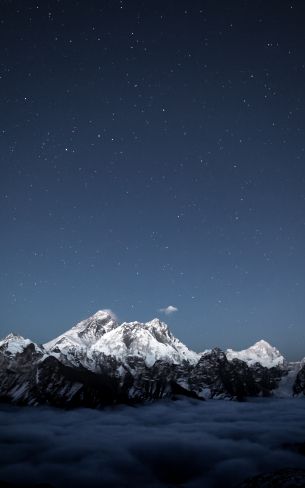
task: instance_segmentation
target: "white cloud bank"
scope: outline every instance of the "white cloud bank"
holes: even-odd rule
[[[69,411],[44,407],[16,407],[0,405],[0,480],[18,483],[48,483],[55,488],[75,487],[106,488],[128,487],[165,488],[171,486],[182,486],[186,488],[233,488],[244,479],[259,473],[290,467],[305,469],[305,457],[286,447],[291,443],[303,443],[305,438],[305,398],[281,400],[259,399],[247,402],[181,400],[176,402],[162,401],[153,404],[136,407],[119,406],[102,410],[80,409]]]
[[[159,309],[159,311],[166,314],[167,315],[169,315],[178,311],[178,308],[174,306],[170,305],[165,308],[163,308]]]

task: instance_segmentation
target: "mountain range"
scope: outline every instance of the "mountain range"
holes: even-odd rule
[[[12,332],[0,342],[0,401],[26,405],[47,404],[62,407],[74,407],[78,406],[99,407],[106,404],[123,403],[129,404],[165,398],[175,398],[180,394],[203,400],[221,398],[242,400],[252,396],[270,396],[284,397],[305,393],[305,360],[290,364],[277,349],[264,340],[260,340],[246,350],[238,351],[216,348],[199,353],[192,351],[172,334],[166,324],[158,319],[146,323],[134,322],[119,323],[110,311],[103,310],[82,321],[58,337],[43,345],[39,345]]]

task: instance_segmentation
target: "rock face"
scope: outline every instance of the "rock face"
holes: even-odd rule
[[[263,340],[247,350],[236,353],[230,349],[226,353],[217,348],[198,354],[190,350],[171,334],[166,324],[157,319],[147,323],[132,322],[119,324],[110,311],[100,311],[79,323],[63,334],[43,346],[39,346],[31,341],[15,334],[10,334],[0,342],[0,400],[27,405],[48,404],[63,407],[85,406],[90,407],[98,407],[106,404],[142,402],[164,398],[174,398],[178,395],[185,395],[204,400],[222,398],[241,400],[249,396],[261,396],[273,394],[287,373],[286,362],[277,350]],[[305,365],[298,373],[292,393],[300,393],[305,391]]]
[[[293,393],[296,395],[303,393],[305,396],[305,366],[304,359],[301,363],[301,365],[300,369],[297,374],[296,377],[293,387]]]
[[[199,396],[206,399],[211,398],[236,398],[240,399],[246,396],[250,396],[258,394],[259,390],[257,389],[249,368],[246,363],[235,359],[231,362],[229,362],[224,352],[218,348],[214,348],[210,353],[204,354],[191,372],[189,380],[191,389],[197,392]]]

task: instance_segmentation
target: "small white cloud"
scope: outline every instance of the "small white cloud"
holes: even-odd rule
[[[159,311],[166,314],[167,315],[169,315],[173,313],[178,311],[178,308],[174,306],[170,305],[165,308],[163,308],[159,309]]]

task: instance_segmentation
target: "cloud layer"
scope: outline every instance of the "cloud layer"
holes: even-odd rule
[[[142,486],[152,488],[182,485],[191,488],[213,488],[221,486],[232,487],[243,479],[261,472],[287,467],[305,468],[305,457],[284,448],[285,443],[305,442],[305,399],[262,400],[240,403],[220,401],[203,402],[184,400],[173,402],[164,402],[138,407],[118,407],[101,411],[86,409],[67,411],[43,408],[0,406],[0,479],[15,482],[48,482],[55,487],[73,486],[108,487],[119,487]]]

